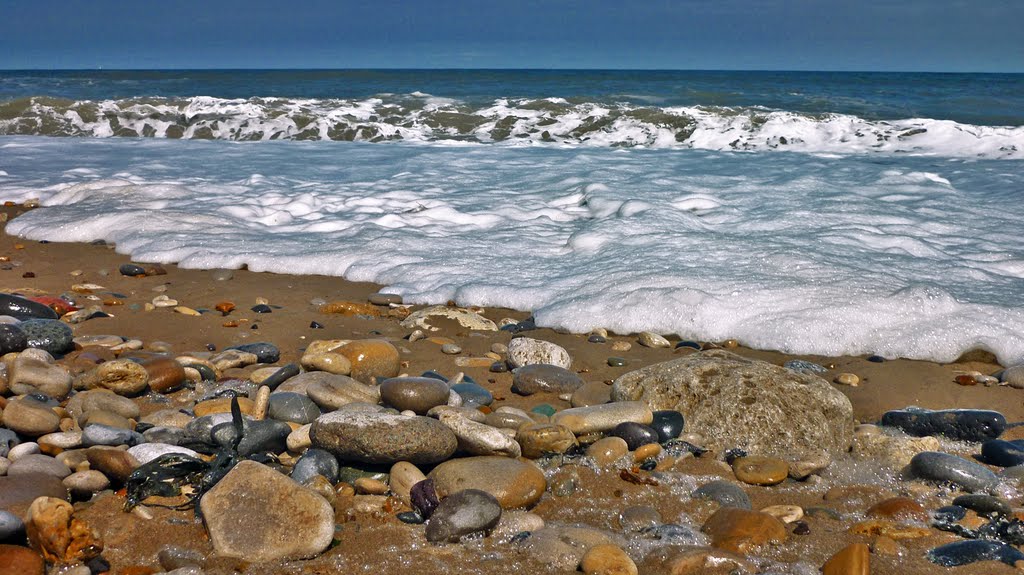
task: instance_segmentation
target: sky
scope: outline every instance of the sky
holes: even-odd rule
[[[149,68],[557,68],[1024,72],[1024,0],[505,0],[165,0],[0,0],[4,23],[0,36],[0,69]]]

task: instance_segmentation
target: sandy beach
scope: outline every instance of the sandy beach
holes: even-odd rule
[[[164,274],[128,277],[117,270],[132,260],[106,245],[42,243],[0,235],[0,292],[28,296],[73,294],[77,306],[98,305],[109,316],[73,324],[74,336],[116,335],[141,341],[143,349],[99,356],[149,359],[168,349],[171,357],[269,341],[281,351],[275,367],[298,362],[314,340],[385,339],[398,349],[403,375],[435,371],[449,378],[463,372],[495,397],[487,412],[506,405],[529,411],[544,403],[561,412],[572,405],[557,393],[542,392],[526,396],[512,393],[513,373],[491,371],[493,348],[507,346],[517,335],[554,343],[568,351],[572,370],[585,381],[608,385],[627,372],[700,352],[686,347],[651,348],[640,345],[636,334],[609,334],[605,343],[588,342],[588,334],[562,333],[544,328],[521,332],[470,330],[453,321],[435,321],[423,340],[409,341],[411,329],[400,325],[401,308],[366,305],[380,317],[321,313],[323,302],[365,302],[385,286],[347,281],[334,277],[185,269],[163,264]],[[739,571],[813,573],[847,545],[862,543],[870,548],[870,573],[931,574],[942,569],[924,558],[926,551],[961,538],[930,526],[930,514],[961,493],[928,482],[898,479],[900,471],[877,456],[834,455],[830,465],[802,481],[791,479],[770,487],[740,483],[756,510],[778,505],[799,505],[803,518],[786,525],[785,542],[761,545],[708,562],[658,561],[653,551],[667,547],[631,533],[620,517],[624,510],[650,507],[667,523],[684,521],[697,532],[718,509],[717,503],[689,497],[691,490],[714,479],[737,481],[721,450],[695,457],[658,456],[657,472],[672,474],[673,480],[630,481],[621,464],[602,467],[577,461],[544,464],[548,490],[529,511],[549,525],[582,525],[605,534],[624,548],[642,573],[727,573]],[[402,523],[395,514],[410,509],[396,498],[373,499],[341,489],[333,507],[338,526],[330,549],[313,559],[263,564],[216,556],[205,525],[191,512],[148,507],[151,518],[122,511],[125,495],[114,487],[75,503],[75,514],[100,533],[110,572],[139,575],[174,570],[175,564],[157,559],[161,548],[170,545],[197,552],[203,570],[180,573],[334,573],[338,572],[571,573],[532,546],[491,536],[458,543],[427,543],[422,526]],[[1024,391],[1007,386],[957,383],[957,377],[976,372],[987,376],[1005,369],[987,352],[971,352],[949,365],[900,358],[877,362],[864,357],[796,356],[716,342],[699,342],[707,348],[725,346],[738,355],[780,366],[789,360],[805,360],[827,368],[819,376],[849,399],[855,424],[877,423],[885,411],[913,406],[931,409],[969,408],[998,410],[1010,422],[1024,421]],[[188,389],[163,395],[158,403],[149,393],[134,397],[142,417],[165,408],[194,408],[195,394]],[[873,506],[895,496],[914,500],[910,514],[867,513]],[[57,361],[77,377],[96,365],[79,350]],[[527,319],[530,311],[490,308],[475,311],[493,321]],[[1015,568],[997,561],[979,561],[961,569],[971,573],[1011,573]],[[1013,480],[1004,480],[1000,491],[1018,515],[1021,502]],[[970,456],[978,453],[978,444],[942,442],[943,450]],[[159,295],[200,313],[192,316],[169,307],[149,308]],[[223,378],[245,379],[263,364],[224,370]],[[856,374],[857,386],[833,383],[840,374]],[[717,430],[691,428],[688,424],[684,431],[708,438]],[[9,205],[1,213],[12,219],[26,208]],[[625,366],[610,367],[609,357],[624,358]],[[633,468],[633,477],[653,477],[647,470]],[[612,351],[615,342],[629,342],[629,350]],[[458,353],[442,353],[443,344],[456,344]],[[253,306],[270,305],[270,313],[255,313]],[[1024,437],[1013,427],[1002,438]],[[676,549],[667,556],[681,557],[692,550]],[[216,310],[229,302],[233,308],[228,314]],[[715,547],[700,547],[709,558]]]

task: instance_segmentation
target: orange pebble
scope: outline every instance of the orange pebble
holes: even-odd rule
[[[960,375],[955,378],[956,383],[961,385],[968,386],[977,385],[977,382],[973,376],[969,375]]]
[[[236,308],[235,304],[229,301],[218,302],[215,306],[215,309],[225,315],[229,314],[233,310]]]
[[[230,328],[234,328],[239,326],[238,322],[234,321],[227,321],[222,324],[222,327]]]

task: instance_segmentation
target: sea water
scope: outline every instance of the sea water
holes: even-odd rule
[[[356,71],[187,71],[179,72],[0,72],[0,178],[0,200],[39,200],[42,206],[10,222],[9,233],[60,242],[105,239],[138,261],[172,263],[192,268],[245,267],[258,271],[329,275],[380,283],[409,302],[504,306],[533,311],[538,324],[582,332],[599,326],[623,333],[647,330],[698,340],[737,339],[750,346],[809,354],[866,354],[950,361],[972,347],[991,350],[1006,364],[1024,360],[1024,76],[678,72]]]

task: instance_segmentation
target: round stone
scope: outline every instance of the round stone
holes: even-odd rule
[[[127,359],[118,359],[103,363],[84,374],[76,385],[76,388],[95,389],[108,389],[119,395],[126,396],[134,396],[145,390],[148,383],[148,374],[144,366]]]
[[[55,319],[31,319],[22,322],[19,326],[26,336],[28,347],[42,349],[55,356],[66,353],[74,349],[73,340],[73,332],[67,324]]]
[[[513,373],[512,391],[522,395],[529,395],[540,392],[559,393],[571,393],[584,384],[583,380],[577,375],[562,367],[546,364],[531,364],[517,368]]]
[[[20,352],[28,347],[28,338],[24,331],[16,325],[12,324],[0,324],[0,355],[15,352]]]
[[[694,491],[691,495],[694,499],[706,499],[714,501],[723,507],[733,507],[741,509],[751,509],[751,502],[749,497],[744,490],[737,485],[728,481],[722,480],[716,480],[703,485]]]
[[[531,506],[537,502],[546,490],[547,483],[543,473],[538,467],[526,461],[497,456],[476,456],[448,460],[434,468],[427,476],[433,480],[437,495],[442,498],[465,489],[478,489],[489,493],[496,498],[503,509],[508,509]]]
[[[564,453],[578,444],[576,438],[570,430],[560,425],[548,423],[529,423],[519,427],[516,436],[516,441],[520,444],[523,456],[533,460],[547,455]]]
[[[663,443],[679,437],[684,428],[684,419],[683,414],[675,410],[658,410],[653,412],[653,418],[650,427],[656,431],[658,435],[658,442]]]
[[[381,400],[386,404],[401,411],[410,410],[420,415],[427,413],[432,407],[448,404],[450,393],[448,384],[443,381],[429,377],[404,377],[386,379],[379,386]]]
[[[627,364],[627,360],[624,358],[615,356],[607,357],[607,365],[611,367],[622,367]]]
[[[174,391],[182,387],[186,381],[186,374],[184,368],[180,363],[173,359],[167,358],[157,358],[141,363],[147,374],[147,378],[148,384],[152,390],[158,393],[166,393]]]
[[[760,456],[747,456],[738,458],[733,461],[732,466],[735,476],[741,481],[748,484],[766,486],[775,485],[782,482],[788,477],[789,471],[788,463],[780,459]]]
[[[457,446],[456,436],[448,427],[434,419],[418,416],[410,417],[386,413],[336,411],[319,417],[311,426],[310,437],[314,446],[331,452],[341,459],[369,463],[392,464],[402,460],[416,464],[431,464],[446,460],[453,454]]]
[[[266,415],[272,419],[280,421],[302,424],[312,423],[315,419],[321,415],[321,409],[307,395],[290,392],[275,392],[270,395]]]
[[[3,423],[9,429],[25,436],[32,437],[37,437],[57,431],[60,427],[60,417],[49,407],[45,404],[37,401],[26,396],[26,397],[9,401],[3,411]]]
[[[627,444],[630,451],[634,450],[643,445],[659,442],[659,436],[657,432],[648,425],[632,422],[624,422],[617,425],[609,434],[613,436],[622,438]]]
[[[389,342],[378,339],[355,340],[333,351],[346,357],[351,363],[350,377],[364,383],[370,383],[374,378],[381,380],[397,376],[400,368],[400,357],[397,349]]]
[[[486,389],[476,383],[463,382],[452,385],[450,389],[458,394],[462,399],[464,406],[489,406],[493,401],[493,395]]]
[[[98,471],[94,470],[86,470],[73,473],[64,478],[63,482],[68,488],[74,498],[80,500],[88,500],[92,495],[109,487],[110,481],[105,475]]]
[[[7,510],[0,510],[0,542],[5,541],[12,540],[15,536],[20,534],[24,536],[25,526],[21,517]]]
[[[463,536],[486,531],[494,527],[500,520],[502,508],[497,499],[489,493],[478,489],[466,489],[451,494],[443,499],[431,515],[426,527],[426,539],[431,542],[458,542]]]
[[[638,569],[635,563],[621,547],[613,544],[599,544],[589,548],[583,556],[580,563],[580,568],[585,575],[637,575]]]
[[[339,470],[340,466],[336,457],[329,452],[321,449],[310,448],[302,455],[292,468],[291,475],[292,479],[300,483],[304,483],[316,475],[321,475],[333,484],[338,481]]]
[[[947,482],[959,486],[968,491],[985,491],[995,488],[999,482],[998,477],[989,469],[981,465],[957,456],[940,452],[926,452],[917,453],[911,460],[910,467],[914,475],[919,478],[938,482]]]
[[[586,452],[587,456],[592,458],[598,466],[605,467],[613,464],[622,458],[629,452],[629,448],[625,440],[619,437],[606,437],[595,442],[588,447]]]
[[[515,368],[533,364],[551,364],[568,370],[571,366],[571,358],[566,350],[560,346],[550,342],[524,337],[519,337],[512,340],[508,345],[508,362]]]
[[[66,406],[68,413],[78,421],[80,425],[85,423],[87,417],[90,413],[99,411],[112,413],[126,419],[139,419],[140,415],[139,406],[131,399],[118,395],[107,389],[96,389],[77,393],[69,400]]]

